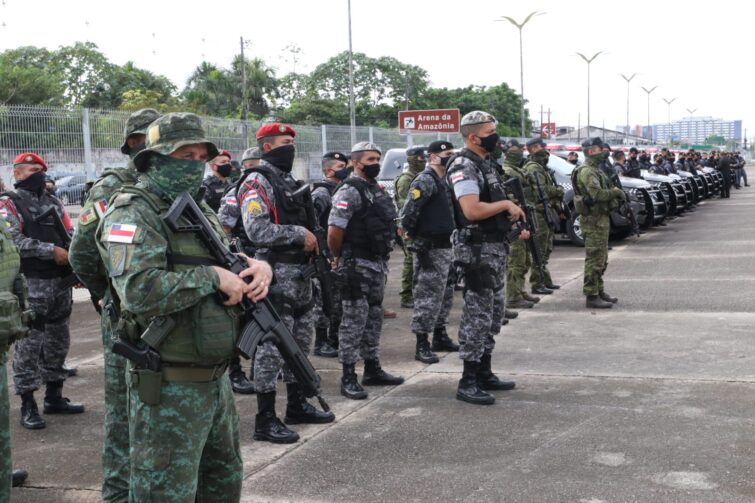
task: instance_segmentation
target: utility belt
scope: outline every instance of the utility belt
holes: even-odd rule
[[[349,246],[344,249],[342,255],[344,259],[362,259],[371,261],[376,262],[386,260],[388,259],[388,257],[379,255],[373,251],[368,249],[362,248],[357,248]]]
[[[144,369],[130,368],[129,375],[131,386],[137,390],[140,400],[148,405],[160,405],[162,382],[205,383],[216,381],[224,376],[229,364],[228,360],[219,364],[211,366],[185,365],[178,364],[174,365],[163,363],[159,371]]]
[[[449,235],[427,236],[418,236],[414,238],[414,246],[425,249],[450,249],[452,246],[450,233]]]
[[[53,269],[36,269],[36,268],[22,271],[27,278],[44,279],[58,279],[64,277],[68,275],[72,272],[70,268],[66,267],[57,267]]]
[[[486,233],[479,229],[469,228],[464,228],[458,231],[459,241],[462,243],[472,245],[479,245],[485,243],[504,243],[506,240],[506,235],[502,232],[490,232]]]
[[[311,258],[311,254],[300,251],[279,251],[271,250],[263,253],[257,253],[257,257],[262,260],[267,261],[272,266],[276,264],[301,265],[309,264]]]

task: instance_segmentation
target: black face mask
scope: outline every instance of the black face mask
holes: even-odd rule
[[[283,145],[263,154],[262,159],[286,173],[290,173],[292,169],[295,156],[295,145]]]
[[[492,134],[485,137],[481,137],[481,145],[486,152],[491,153],[495,150],[497,144],[500,137],[496,132]]]
[[[447,156],[449,157],[440,157],[440,163],[445,169],[451,157],[451,156]]]
[[[218,174],[223,177],[229,177],[232,172],[233,166],[230,164],[224,164],[222,165],[217,165],[216,168]]]
[[[349,177],[351,170],[351,168],[343,168],[339,170],[334,172],[333,176],[339,180],[342,181]]]
[[[363,165],[363,170],[364,174],[367,178],[372,179],[376,178],[379,174],[380,170],[380,164],[375,164]]]
[[[34,173],[25,179],[21,181],[16,182],[14,185],[15,188],[27,190],[36,193],[37,195],[41,195],[46,185],[46,175],[44,171],[41,171]]]

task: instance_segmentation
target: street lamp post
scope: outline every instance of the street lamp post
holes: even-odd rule
[[[347,0],[348,4],[348,23],[349,45],[349,96],[350,118],[350,131],[351,143],[352,145],[356,144],[356,130],[355,107],[354,87],[353,68],[352,32],[351,17],[351,0]]]
[[[619,74],[627,83],[627,100],[626,119],[626,123],[625,142],[628,143],[628,137],[630,128],[629,117],[629,110],[630,88],[630,83],[634,78],[637,74],[636,72],[629,77],[627,77],[623,74]]]
[[[587,64],[587,135],[585,136],[589,137],[590,135],[590,77],[590,66],[593,61],[603,52],[599,51],[589,58],[581,53],[577,53]]]
[[[523,27],[534,17],[545,13],[543,12],[533,11],[525,17],[525,18],[520,24],[512,18],[507,16],[503,16],[497,21],[506,20],[515,26],[519,31],[520,67],[520,74],[521,104],[520,110],[521,124],[521,136],[526,137],[525,123],[524,102],[523,66],[523,55],[522,32]]]
[[[659,86],[655,86],[648,90],[647,88],[640,86],[647,94],[647,126],[650,138],[649,139],[654,142],[650,121],[650,94]]]
[[[668,144],[671,145],[672,137],[672,128],[670,116],[670,111],[671,105],[677,98],[675,97],[670,100],[666,99],[667,98],[662,98],[664,102],[668,105],[668,116],[667,114],[668,122],[668,136],[669,134]]]

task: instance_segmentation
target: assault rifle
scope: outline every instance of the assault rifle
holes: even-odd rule
[[[527,241],[528,247],[534,263],[541,275],[541,277],[545,277],[543,260],[540,248],[535,238],[537,232],[536,225],[533,214],[533,210],[526,202],[523,187],[520,180],[516,177],[512,177],[505,181],[504,185],[510,187],[515,197],[519,201],[519,205],[525,213],[526,221],[524,222],[518,221],[515,226],[515,232],[521,233],[521,231],[526,230],[530,232],[530,237]]]
[[[237,344],[237,349],[247,360],[252,358],[259,345],[265,342],[272,342],[279,350],[285,362],[291,370],[306,397],[316,397],[325,411],[330,411],[329,406],[321,396],[320,379],[313,366],[275,310],[271,302],[266,298],[254,303],[245,295],[240,304],[244,317],[244,323]],[[195,201],[187,192],[183,192],[176,198],[163,219],[172,232],[195,234],[203,242],[220,266],[238,274],[248,267],[247,262],[227,248]],[[244,280],[251,283],[251,277]]]
[[[538,174],[534,174],[534,179],[538,197],[540,201],[543,206],[544,217],[549,228],[553,230],[554,233],[558,231],[559,227],[558,223],[554,220],[549,199],[545,193],[543,187],[540,182]]]

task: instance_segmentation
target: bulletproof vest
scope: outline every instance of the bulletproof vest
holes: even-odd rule
[[[219,210],[223,194],[224,194],[226,185],[220,179],[213,175],[203,180],[203,186],[205,187],[204,200],[216,213]]]
[[[128,168],[109,168],[103,171],[99,178],[93,182],[88,182],[85,186],[85,190],[82,197],[82,201],[85,202],[88,200],[90,191],[92,187],[109,177],[114,177],[118,179],[120,183],[114,186],[115,188],[128,184],[135,184],[138,180],[138,175],[134,167],[133,169],[131,162]]]
[[[236,340],[240,331],[241,312],[237,306],[223,306],[217,296],[205,296],[199,303],[169,316],[175,321],[175,325],[158,349],[163,362],[185,364],[212,365],[228,360],[234,355]],[[168,270],[175,272],[182,272],[204,265],[218,265],[208,249],[195,233],[175,233],[163,222],[162,234],[168,242]],[[160,222],[169,208],[169,203],[139,185],[124,187],[111,204],[115,207],[131,204],[131,198],[139,198],[144,200],[152,211],[160,216]],[[227,240],[216,215],[205,202],[198,203],[218,236],[228,245]],[[136,333],[141,334],[149,324],[150,320],[127,312],[123,317],[134,319],[137,325]]]
[[[27,300],[26,282],[20,271],[20,256],[4,221],[0,221],[0,356],[7,351],[9,344],[15,340],[28,334],[27,321],[23,312]]]
[[[321,214],[319,220],[319,224],[322,229],[328,229],[328,221],[331,205],[332,197],[338,187],[338,185],[324,181],[319,181],[311,184],[311,189],[313,193],[317,188],[325,188],[331,196],[331,201],[329,201],[328,205]]]
[[[465,157],[473,162],[481,172],[483,176],[484,184],[479,196],[479,201],[491,203],[508,199],[506,195],[503,183],[492,165],[467,150],[463,149],[449,159],[447,166],[451,166],[457,157]],[[457,199],[453,197],[454,216],[457,228],[466,228],[476,226],[485,234],[496,234],[501,233],[508,234],[511,229],[511,222],[507,219],[508,212],[501,212],[486,219],[474,222],[469,221],[465,216]],[[450,172],[446,176],[448,181]]]
[[[627,160],[625,172],[627,176],[635,178],[641,178],[641,169],[639,161],[635,159],[630,158]]]
[[[359,177],[351,177],[342,182],[338,189],[348,186],[354,187],[359,193],[361,200],[361,210],[350,219],[344,235],[344,244],[354,257],[375,260],[386,259],[389,255],[392,241],[396,231],[396,210],[393,202],[376,183],[370,183]]]
[[[47,243],[51,243],[58,247],[66,248],[66,241],[57,230],[52,216],[48,216],[40,221],[39,216],[44,212],[43,208],[49,206],[57,206],[56,201],[52,200],[52,196],[43,193],[39,200],[24,198],[16,192],[9,192],[4,194],[12,200],[23,221],[23,235]],[[70,266],[58,266],[53,259],[42,259],[34,257],[21,257],[21,268],[25,275],[32,278],[50,279],[63,277],[71,273]]]
[[[450,197],[448,193],[448,187],[434,171],[428,168],[425,171],[429,173],[436,185],[436,191],[423,207],[418,218],[415,234],[420,237],[449,237],[455,228],[452,214]]]

